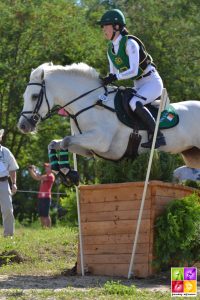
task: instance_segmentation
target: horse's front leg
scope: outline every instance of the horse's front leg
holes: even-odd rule
[[[86,149],[100,152],[104,153],[108,151],[109,150],[112,139],[112,137],[109,132],[110,131],[106,132],[100,129],[99,130],[95,130],[86,132],[72,136],[67,136],[62,140],[60,144],[63,149],[67,149],[73,146],[79,146]]]
[[[61,148],[61,144],[62,140],[52,140],[48,146],[48,150],[52,150],[52,149],[56,150],[60,150]]]
[[[79,155],[89,157],[93,157],[93,153],[89,150],[77,145],[71,145],[67,148],[62,148],[61,145],[62,140],[52,140],[48,146],[48,151],[53,150],[51,149],[56,150],[64,149],[69,151],[69,152],[78,154]]]

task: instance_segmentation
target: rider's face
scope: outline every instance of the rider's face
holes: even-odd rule
[[[104,35],[106,39],[111,40],[113,36],[113,30],[114,32],[113,26],[114,25],[105,25],[103,26],[102,27],[102,28]],[[115,25],[115,31],[116,29],[115,34],[113,40],[114,41],[119,35],[120,34],[119,29],[119,25]]]
[[[104,35],[106,39],[111,40],[113,33],[113,25],[104,25],[102,28]]]

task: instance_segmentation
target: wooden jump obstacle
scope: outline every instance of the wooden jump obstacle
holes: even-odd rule
[[[144,186],[144,182],[133,182],[129,183],[107,184],[84,186],[79,186],[80,196],[80,217],[82,232],[84,266],[84,270],[94,275],[102,275],[127,277],[133,244],[141,201]],[[159,181],[150,181],[148,186],[141,224],[133,269],[135,276],[144,278],[156,273],[152,266],[154,238],[155,237],[154,226],[155,220],[164,210],[167,204],[172,200],[181,198],[194,192],[193,188],[186,187],[176,184],[166,183]],[[80,252],[78,255],[78,274],[81,274]]]

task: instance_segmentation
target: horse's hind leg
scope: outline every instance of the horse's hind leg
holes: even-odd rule
[[[191,168],[200,168],[200,149],[196,147],[193,147],[193,148],[186,150],[181,153],[183,157],[183,159],[186,165],[187,166]]]

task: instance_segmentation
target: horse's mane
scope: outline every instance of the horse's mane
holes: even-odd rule
[[[41,78],[43,74],[48,72],[48,74],[55,72],[67,72],[68,74],[70,73],[77,76],[82,76],[87,77],[93,79],[99,79],[99,73],[92,67],[86,64],[86,63],[81,62],[79,63],[74,63],[70,65],[63,66],[59,65],[54,65],[51,63],[45,63],[36,68],[37,69],[32,70],[30,78],[31,80]]]
[[[66,66],[65,65],[65,70],[74,74],[75,75],[81,75],[86,76],[86,77],[95,79],[99,78],[99,73],[92,67],[82,62],[78,63],[73,63],[72,65]]]

